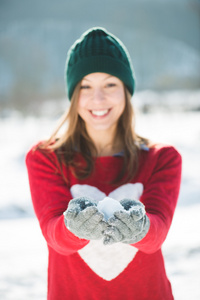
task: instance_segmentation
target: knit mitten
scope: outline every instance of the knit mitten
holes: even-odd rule
[[[104,237],[103,242],[105,245],[112,244],[117,242],[121,242],[131,244],[135,243],[143,239],[149,230],[150,224],[149,218],[146,214],[144,205],[140,201],[128,199],[124,199],[119,202],[123,206],[124,210],[118,211],[114,213],[114,217],[112,217],[107,221],[109,226],[107,228],[104,233]]]
[[[84,239],[91,240],[95,240],[103,238],[103,233],[107,226],[106,222],[103,219],[103,214],[99,212],[95,203],[93,203],[91,199],[86,197],[78,197],[80,198],[75,198],[70,201],[67,209],[64,213],[64,219],[66,227],[74,234],[78,237]]]

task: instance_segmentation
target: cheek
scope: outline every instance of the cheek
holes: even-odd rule
[[[77,111],[79,116],[85,121],[86,118],[84,109],[79,106]]]
[[[118,97],[116,98],[118,102],[118,110],[120,115],[122,114],[125,108],[126,101],[125,98],[124,92],[120,92],[122,93],[118,94]]]
[[[78,109],[81,108],[85,107],[86,105],[86,99],[85,101],[84,97],[79,97],[78,104]]]
[[[125,104],[124,104],[120,106],[118,113],[118,120],[120,118],[123,113],[125,108]]]
[[[86,110],[87,102],[84,98],[85,97],[81,97],[80,99],[79,97],[77,108],[78,114],[80,114],[81,115],[84,111],[85,108]]]

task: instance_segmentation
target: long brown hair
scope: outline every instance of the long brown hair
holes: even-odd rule
[[[62,164],[71,167],[76,177],[80,179],[84,179],[90,176],[94,168],[95,157],[97,157],[97,151],[93,142],[87,132],[84,122],[77,112],[78,98],[79,100],[80,82],[75,89],[71,100],[71,104],[68,111],[64,113],[57,127],[49,139],[39,145],[39,149],[49,150],[55,152],[62,171]],[[135,127],[134,120],[135,122],[134,111],[131,102],[131,96],[127,89],[124,86],[125,94],[125,107],[123,112],[118,121],[115,140],[120,140],[124,146],[123,161],[122,171],[118,175],[113,183],[124,183],[129,181],[136,174],[138,167],[138,160],[140,144],[148,144],[148,140],[139,136],[135,132]],[[80,162],[76,162],[75,155],[80,152],[85,162],[84,166],[80,166]],[[59,130],[67,123],[67,129],[58,137]]]

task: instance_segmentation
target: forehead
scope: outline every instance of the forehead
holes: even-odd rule
[[[82,80],[93,81],[104,81],[110,79],[120,80],[118,78],[112,75],[107,73],[97,72],[95,73],[91,73],[85,76],[84,76]]]

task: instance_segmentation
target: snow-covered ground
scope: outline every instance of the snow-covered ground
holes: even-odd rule
[[[46,299],[46,285],[47,251],[45,242],[40,232],[39,226],[32,209],[27,176],[24,162],[25,154],[31,145],[40,139],[48,136],[52,131],[57,123],[56,119],[48,116],[51,112],[55,112],[55,107],[48,103],[44,110],[46,112],[48,107],[48,114],[41,113],[40,117],[29,116],[23,117],[15,112],[11,112],[5,117],[0,119],[1,138],[0,143],[0,180],[1,184],[0,193],[0,299],[9,300]],[[171,228],[163,247],[168,276],[172,284],[175,300],[196,300],[200,299],[200,205],[200,110],[196,109],[200,106],[200,93],[194,93],[185,92],[184,95],[179,92],[163,95],[164,100],[161,104],[157,101],[160,95],[147,91],[135,96],[135,105],[137,113],[136,124],[137,132],[156,141],[173,144],[181,152],[183,159],[183,174],[181,190],[177,208]]]

